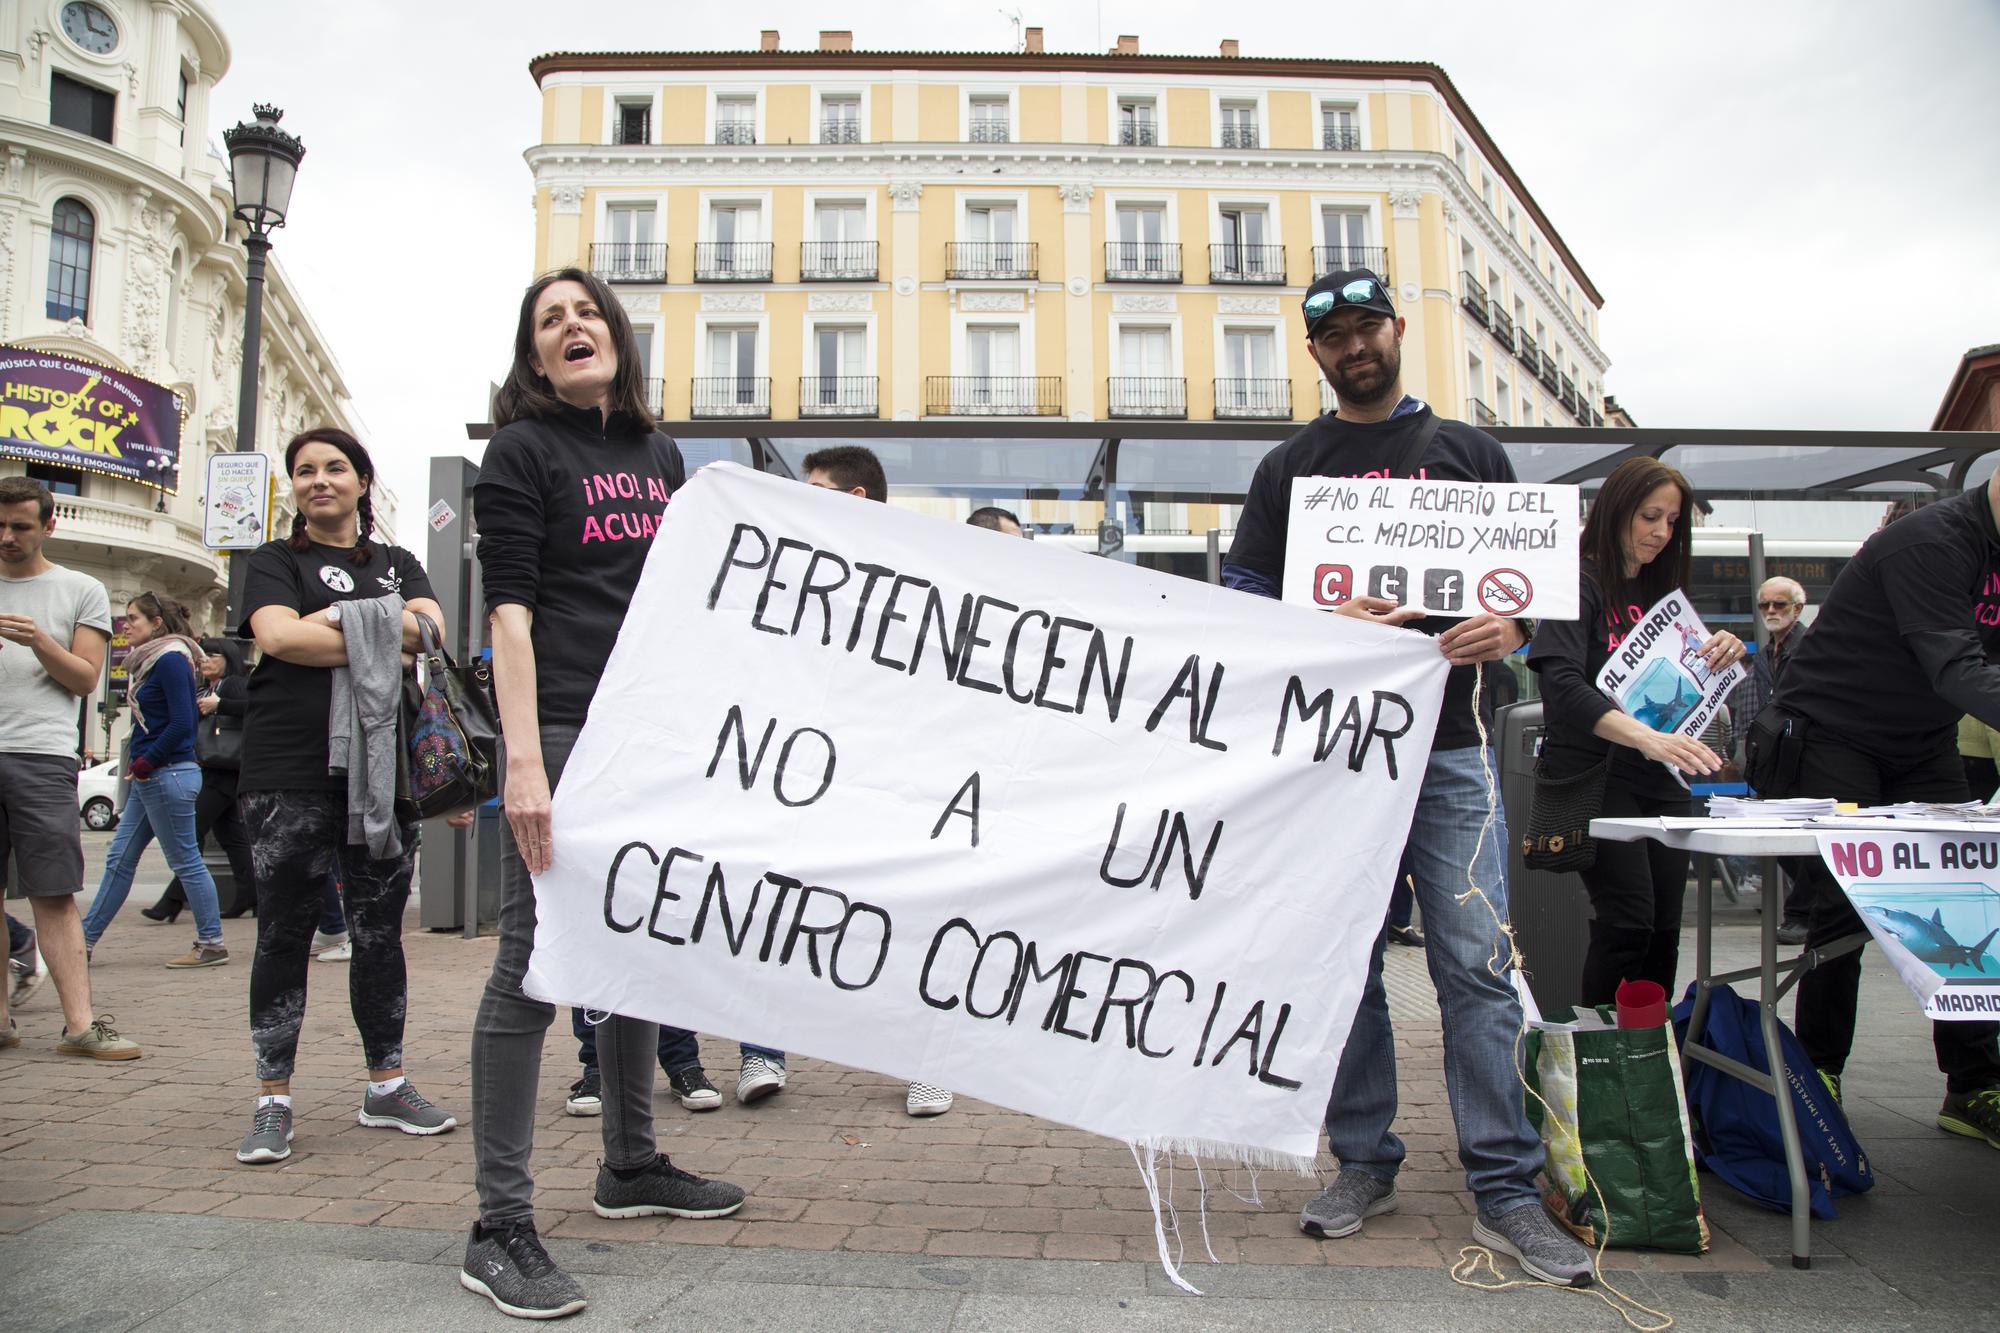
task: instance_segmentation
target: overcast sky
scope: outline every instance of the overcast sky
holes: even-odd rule
[[[1835,0],[1630,6],[1602,3],[1269,3],[1241,11],[1209,0],[1073,0],[1041,10],[1018,0],[1023,23],[1044,27],[1049,51],[1105,50],[1120,33],[1138,33],[1144,52],[1206,55],[1233,36],[1246,56],[1430,60],[1445,68],[1605,298],[1600,339],[1613,364],[1605,384],[1644,426],[1927,429],[1960,354],[2000,336],[2000,159],[1991,131],[2000,121],[2000,4],[1992,0],[1912,0],[1896,6]],[[779,28],[787,47],[811,48],[821,27],[846,27],[868,49],[1011,50],[1014,30],[1002,6],[971,0],[926,4],[771,0],[755,5],[350,0],[339,5],[210,0],[233,47],[232,64],[210,105],[212,135],[270,99],[307,145],[290,224],[276,236],[276,253],[342,365],[372,448],[402,498],[401,539],[419,550],[429,455],[469,451],[463,424],[483,416],[486,386],[505,372],[514,308],[534,262],[531,181],[521,156],[539,134],[539,100],[526,63],[547,50],[755,49],[760,27]]]

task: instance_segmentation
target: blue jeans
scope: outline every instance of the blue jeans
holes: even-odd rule
[[[1488,971],[1489,958],[1504,947],[1492,914],[1478,897],[1459,903],[1487,807],[1480,748],[1470,747],[1431,753],[1405,852],[1429,939],[1425,956],[1442,1012],[1447,1089],[1468,1186],[1482,1212],[1494,1216],[1539,1198],[1535,1178],[1544,1165],[1545,1151],[1525,1112],[1525,1095],[1514,1057],[1523,1017],[1510,980]],[[1329,1148],[1343,1167],[1392,1182],[1407,1152],[1391,1128],[1397,1109],[1394,1041],[1382,980],[1386,931],[1374,941],[1367,981],[1334,1084],[1326,1119]],[[1502,922],[1507,919],[1504,856],[1508,836],[1503,813],[1497,811],[1473,875]]]
[[[83,927],[87,946],[94,948],[128,895],[138,863],[148,844],[157,836],[168,865],[181,881],[195,918],[198,944],[219,947],[223,940],[216,885],[199,852],[196,831],[195,803],[202,786],[201,769],[191,761],[164,766],[146,780],[133,782],[111,846],[102,879]]]

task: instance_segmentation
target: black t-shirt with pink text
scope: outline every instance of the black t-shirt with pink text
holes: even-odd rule
[[[660,520],[672,496],[685,481],[685,464],[673,440],[615,413],[604,423],[597,411],[564,409],[557,416],[513,422],[497,431],[487,448],[473,494],[484,599],[489,610],[514,602],[533,611],[532,643],[535,651],[540,723],[580,726],[615,641]]]
[[[1425,408],[1378,422],[1353,422],[1328,413],[1308,423],[1263,458],[1253,473],[1226,564],[1254,572],[1274,588],[1282,585],[1293,479],[1301,477],[1390,477],[1404,450],[1432,418],[1431,408]],[[1478,483],[1510,483],[1517,480],[1510,461],[1495,438],[1466,423],[1441,418],[1437,432],[1418,459],[1415,477]],[[1475,667],[1453,667],[1448,676],[1433,747],[1440,751],[1479,745],[1479,729],[1472,713]],[[1434,636],[1461,622],[1460,617],[1426,616],[1409,627]],[[1492,703],[1490,692],[1480,698],[1482,716],[1490,728]]]
[[[1990,726],[2000,727],[2000,538],[1985,485],[1917,510],[1871,535],[1837,577],[1807,636],[1798,646],[1778,686],[1773,705],[1789,716],[1807,718],[1817,735],[1890,763],[1916,764],[1953,749],[1960,715],[1970,714]]]

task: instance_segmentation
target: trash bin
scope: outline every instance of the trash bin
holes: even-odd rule
[[[1521,839],[1528,825],[1534,790],[1534,768],[1544,731],[1542,702],[1538,699],[1509,705],[1495,713],[1497,758],[1503,805],[1510,834],[1508,856],[1508,894],[1511,920],[1519,949],[1525,958],[1530,988],[1537,1005],[1545,1015],[1568,1009],[1579,1003],[1581,978],[1592,914],[1580,876],[1529,869],[1522,860]]]

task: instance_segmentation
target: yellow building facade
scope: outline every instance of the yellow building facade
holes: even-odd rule
[[[1386,278],[1408,323],[1404,385],[1448,415],[1492,425],[1599,425],[1606,358],[1596,339],[1601,296],[1442,70],[1429,64],[1239,58],[1139,55],[1133,38],[1105,56],[1044,53],[1032,28],[1023,53],[857,52],[843,33],[822,33],[819,49],[729,52],[550,54],[530,66],[543,96],[541,141],[525,154],[535,180],[536,272],[573,264],[609,279],[641,334],[654,401],[665,419],[964,418],[1306,420],[1328,402],[1297,315],[1304,289],[1322,272],[1368,266]]]

